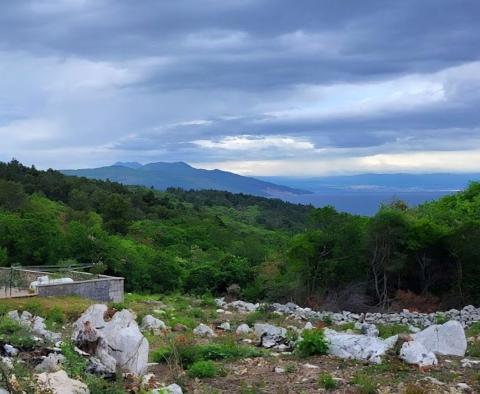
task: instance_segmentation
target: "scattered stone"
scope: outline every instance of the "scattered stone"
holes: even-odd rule
[[[235,310],[236,311],[242,313],[250,313],[255,311],[258,309],[259,305],[258,303],[256,304],[251,303],[242,301],[234,301],[232,302],[227,304],[223,306],[225,306]]]
[[[73,379],[69,378],[66,372],[62,370],[52,373],[48,373],[46,372],[36,375],[36,380],[39,387],[42,392],[47,392],[53,394],[90,394],[86,384],[78,380]]]
[[[427,350],[440,355],[449,355],[464,356],[467,348],[467,343],[464,329],[460,323],[452,320],[440,325],[433,325],[418,333],[413,335],[415,341],[421,343]]]
[[[247,334],[251,332],[252,331],[250,327],[246,323],[239,325],[236,330],[236,334],[240,335],[245,334]]]
[[[304,327],[303,329],[306,330],[310,330],[314,328],[313,324],[311,322],[307,322]]]
[[[177,384],[171,384],[171,385],[162,388],[156,389],[155,388],[152,392],[152,394],[183,394],[182,388]]]
[[[8,370],[13,370],[13,363],[11,358],[7,357],[0,357],[0,364],[6,368]]]
[[[198,336],[207,337],[212,337],[216,336],[213,330],[208,326],[202,323],[200,323],[193,331],[194,334]]]
[[[21,316],[17,313],[19,312],[15,310],[7,313],[8,317],[16,321],[24,327],[32,331],[32,333],[52,342],[56,342],[61,339],[61,335],[47,330],[45,323],[45,319],[39,316],[34,316],[27,311],[23,311]]]
[[[330,329],[325,329],[324,331],[329,347],[329,353],[338,357],[348,359],[364,360],[373,363],[381,363],[381,357],[397,343],[398,336],[391,337],[384,340],[380,338],[366,336],[364,335],[340,333]]]
[[[42,360],[42,362],[35,367],[35,371],[40,373],[45,372],[50,373],[59,371],[61,369],[62,363],[65,359],[64,355],[54,353],[50,353],[49,355]]]
[[[312,364],[306,363],[301,365],[304,365],[302,366],[308,369],[318,369],[321,367]]]
[[[455,386],[462,391],[467,392],[472,392],[472,389],[468,384],[464,383],[459,383]]]
[[[434,353],[426,349],[420,342],[416,341],[411,341],[409,342],[404,342],[401,348],[399,355],[401,359],[410,364],[415,364],[421,366],[421,367],[437,365],[438,361]]]
[[[14,357],[19,354],[19,350],[14,347],[13,346],[9,344],[5,344],[3,347],[5,352],[7,355],[7,356]]]
[[[285,373],[285,369],[280,367],[275,367],[274,372],[278,374],[282,374]]]
[[[151,332],[155,335],[160,335],[163,330],[164,332],[167,328],[165,324],[162,320],[156,318],[151,315],[147,315],[142,319],[141,330],[144,331]]]
[[[476,365],[480,365],[480,360],[474,360],[466,358],[465,358],[460,361],[463,368],[471,368]]]
[[[218,327],[218,328],[223,330],[226,331],[230,331],[231,329],[230,323],[228,322],[225,322],[221,323]]]
[[[102,364],[110,370],[115,370],[115,366],[137,375],[143,375],[147,368],[149,345],[147,340],[141,333],[135,319],[135,315],[125,309],[115,313],[110,321],[106,322],[104,316],[108,309],[106,305],[100,304],[95,304],[88,308],[86,312],[74,323],[72,338],[82,350],[98,357]]]
[[[223,309],[217,309],[216,312],[222,314],[226,311]]]
[[[417,333],[421,331],[421,329],[412,325],[409,325],[408,328],[411,333]]]
[[[360,329],[362,334],[371,337],[378,337],[379,333],[379,331],[377,327],[373,324],[365,323],[363,324],[361,324],[361,328]]]
[[[261,323],[254,324],[254,331],[257,337],[260,338],[260,345],[265,348],[271,349],[272,348],[277,348],[281,345],[285,345],[289,342],[286,337],[287,331],[285,328],[273,326],[273,325]],[[282,351],[287,348],[282,347]]]

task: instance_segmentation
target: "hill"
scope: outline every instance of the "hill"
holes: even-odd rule
[[[144,165],[137,163],[128,163],[118,162],[111,166],[87,169],[63,170],[64,175],[81,176],[93,179],[107,180],[107,179],[127,185],[139,185],[154,188],[160,190],[165,190],[170,187],[198,190],[219,190],[265,197],[280,197],[286,195],[300,195],[310,193],[304,190],[283,186],[273,183],[220,170],[207,170],[195,168],[183,162],[168,163],[164,162],[151,163]]]

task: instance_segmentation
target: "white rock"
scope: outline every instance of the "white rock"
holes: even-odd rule
[[[239,325],[236,330],[236,334],[240,335],[245,334],[247,334],[251,332],[252,331],[250,327],[246,324],[245,323],[240,325]]]
[[[455,386],[458,388],[463,391],[470,392],[471,392],[472,389],[468,384],[464,383],[459,383]]]
[[[125,309],[116,313],[108,323],[104,319],[104,315],[107,310],[107,306],[102,304],[95,304],[88,308],[86,312],[74,323],[72,338],[76,342],[85,332],[85,327],[90,326],[98,335],[98,337],[104,339],[99,341],[95,354],[105,366],[111,369],[113,358],[118,367],[132,373],[139,375],[143,375],[147,368],[149,345],[147,340],[141,333],[135,319],[135,315]]]
[[[464,356],[467,348],[467,342],[464,329],[459,322],[451,320],[441,325],[433,325],[420,332],[413,335],[414,341],[418,341],[420,343],[428,350],[440,355],[449,355]]]
[[[216,312],[221,314],[225,312],[225,310],[223,309],[217,309]]]
[[[264,335],[272,336],[285,337],[288,331],[284,328],[275,326],[270,324],[262,323],[256,323],[254,326],[254,331],[257,337],[261,337]]]
[[[46,372],[36,375],[36,380],[39,387],[43,392],[47,392],[53,394],[90,394],[86,384],[78,380],[72,379],[69,378],[65,371],[61,370],[53,373],[48,373]]]
[[[154,333],[155,335],[159,335],[161,332],[166,330],[167,328],[165,324],[162,320],[156,318],[151,315],[146,315],[142,320],[141,329],[142,331],[146,331]]]
[[[3,347],[5,352],[8,356],[13,357],[17,355],[18,355],[19,351],[16,348],[9,344],[5,344]]]
[[[275,370],[275,373],[281,374],[285,373],[285,369],[280,367],[275,367],[274,372]]]
[[[193,333],[198,336],[207,337],[212,337],[216,336],[213,330],[208,326],[202,323],[201,322],[193,331]]]
[[[399,357],[406,362],[410,364],[414,364],[418,365],[422,367],[427,366],[437,365],[438,361],[434,353],[426,349],[420,342],[416,341],[409,341],[402,344],[400,352]]]
[[[312,323],[311,322],[307,322],[304,327],[303,329],[306,330],[310,330],[314,328]]]
[[[341,358],[350,359],[363,360],[374,363],[381,363],[381,357],[390,349],[394,346],[398,338],[398,336],[391,337],[384,340],[376,337],[370,337],[363,335],[340,333],[330,329],[325,329],[324,331],[328,344],[330,354],[337,356]]]
[[[11,370],[14,368],[13,363],[11,358],[7,357],[0,357],[0,364],[6,368],[7,370]]]
[[[321,367],[312,364],[306,363],[304,364],[302,364],[305,368],[310,369],[318,369]]]
[[[421,331],[421,329],[412,325],[409,325],[408,328],[411,333],[417,333]]]
[[[480,365],[480,360],[474,360],[466,358],[465,358],[460,361],[463,368],[471,368],[476,365]]]
[[[363,323],[365,324],[362,324],[360,329],[362,334],[372,337],[378,337],[379,333],[379,331],[375,325],[373,324]]]
[[[248,313],[253,312],[257,310],[259,306],[259,304],[255,304],[238,300],[239,301],[234,301],[226,305],[228,306],[228,307],[237,311],[237,312],[244,313]]]
[[[183,394],[182,388],[178,385],[176,384],[172,384],[170,385],[159,389],[155,389],[150,393],[155,394]]]
[[[61,365],[65,358],[63,355],[54,353],[50,353],[49,355],[42,360],[42,362],[35,367],[35,371],[38,372],[45,372],[50,373],[59,371],[61,369]]]
[[[225,331],[230,331],[231,329],[230,323],[228,322],[224,322],[220,324],[218,328],[219,328]]]

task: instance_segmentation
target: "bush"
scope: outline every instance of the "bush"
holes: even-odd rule
[[[188,368],[187,373],[189,377],[194,378],[212,378],[218,375],[218,369],[212,361],[206,360],[208,361],[196,361]]]
[[[476,342],[469,343],[467,349],[467,355],[473,357],[480,357],[480,341],[474,341]]]
[[[64,312],[58,307],[54,307],[47,312],[46,319],[50,322],[58,324],[64,324],[66,320]]]
[[[327,390],[333,390],[337,387],[337,383],[335,379],[328,373],[321,373],[318,378],[318,382],[320,386]]]
[[[300,355],[304,357],[318,354],[322,355],[327,353],[328,347],[324,334],[323,330],[319,329],[314,329],[310,330],[305,330],[302,334],[304,339],[298,343],[297,350]]]
[[[467,336],[479,336],[480,334],[480,322],[474,322],[467,330]]]
[[[447,322],[448,320],[444,313],[440,312],[439,312],[435,314],[435,323],[438,324],[443,324]]]

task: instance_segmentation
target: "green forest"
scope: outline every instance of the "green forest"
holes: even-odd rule
[[[200,191],[173,189],[159,191],[142,187],[129,187],[113,182],[66,176],[55,170],[40,171],[13,160],[8,163],[0,163],[0,266],[23,265],[27,266],[93,264],[92,271],[126,277],[126,290],[141,293],[160,293],[177,292],[222,295],[233,284],[240,286],[242,298],[247,300],[292,301],[308,306],[358,311],[410,308],[425,311],[480,302],[480,184],[474,182],[464,191],[412,208],[401,201],[382,206],[374,217],[365,217],[336,212],[332,207],[317,208],[247,195],[208,190]]]

